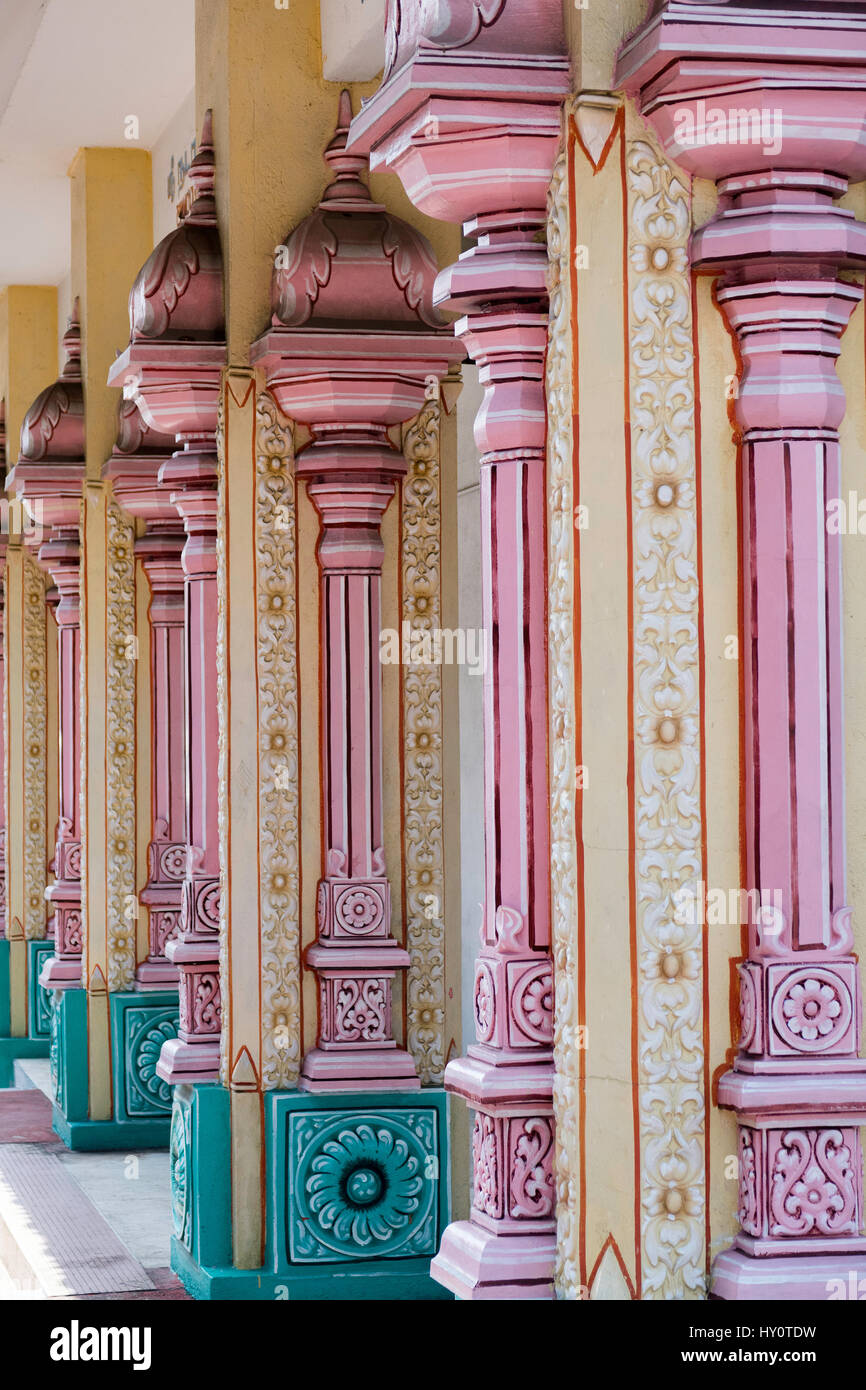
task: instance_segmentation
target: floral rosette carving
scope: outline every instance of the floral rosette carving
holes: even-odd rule
[[[347,933],[353,936],[365,936],[373,934],[383,921],[385,908],[383,899],[376,890],[366,885],[360,885],[337,892],[334,899],[334,914],[337,924]]]
[[[513,1045],[524,1045],[526,1039],[542,1045],[549,1044],[553,1036],[553,978],[550,964],[546,961],[531,967],[521,975],[512,994],[510,1007],[517,1034],[512,1039]]]
[[[797,1051],[811,1053],[828,1050],[840,1041],[850,1028],[853,1015],[853,1004],[849,990],[839,975],[826,969],[808,967],[786,976],[775,992],[772,1005],[772,1018],[776,1030],[787,1046]]]
[[[434,1117],[429,1112],[385,1113],[381,1114],[325,1116],[318,1122],[300,1114],[291,1118],[292,1149],[296,1168],[295,1189],[298,1199],[292,1239],[295,1256],[306,1259],[369,1258],[386,1255],[434,1253],[436,1245],[435,1203],[438,1185],[431,1173],[437,1162]]]

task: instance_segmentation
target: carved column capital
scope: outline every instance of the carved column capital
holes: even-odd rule
[[[181,448],[162,463],[156,480],[183,522],[186,538],[181,557],[185,580],[184,661],[186,672],[184,757],[186,792],[184,836],[173,823],[169,842],[173,852],[187,851],[180,897],[180,917],[164,930],[164,955],[180,969],[181,1014],[179,1036],[164,1044],[157,1073],[169,1082],[214,1080],[218,1075],[221,1006],[217,965],[220,904],[217,768],[218,761],[216,640],[217,630],[217,475],[216,436],[221,377],[226,360],[222,254],[214,200],[214,156],[211,115],[208,111],[189,176],[197,195],[183,222],[158,245],[140,271],[130,294],[130,344],[109,371],[109,384],[122,387],[126,398],[135,402],[148,429],[157,436],[170,435]],[[149,486],[140,513],[164,521],[162,501],[155,503]],[[163,844],[155,826],[150,865],[162,862]],[[160,822],[176,822],[176,812],[161,809]]]

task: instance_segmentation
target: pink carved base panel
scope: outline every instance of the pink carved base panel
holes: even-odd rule
[[[178,969],[167,957],[167,948],[178,939],[182,908],[182,887],[187,861],[187,848],[185,844],[160,839],[152,841],[149,847],[149,874],[148,883],[139,896],[139,901],[148,911],[149,951],[147,959],[140,964],[136,972],[135,990],[142,992],[178,987]]]
[[[156,1068],[157,1074],[170,1085],[215,1079],[219,1072],[221,1005],[219,970],[219,945],[215,939],[209,942],[191,941],[181,937],[167,944],[167,957],[179,974],[179,1035],[163,1044]]]
[[[487,1301],[506,1298],[548,1300],[552,1297],[552,1271],[555,1259],[554,1133],[549,1069],[514,1059],[512,1066],[503,1065],[501,1055],[477,1046],[449,1068],[449,1089],[463,1096],[474,1110],[472,1144],[473,1190],[471,1220],[455,1222],[448,1226],[430,1270],[436,1279],[462,1300]],[[531,1109],[525,1099],[537,1090],[539,1102]],[[485,1109],[479,1108],[479,1093],[485,1097]]]
[[[53,910],[48,933],[54,937],[56,951],[45,959],[39,977],[40,985],[47,989],[62,989],[82,986],[82,970],[83,931],[81,897],[81,841],[68,838],[71,827],[68,821],[61,819],[57,837],[54,860],[56,881],[46,892],[46,898]]]
[[[316,1047],[306,1055],[298,1088],[311,1092],[354,1089],[369,1090],[419,1089],[420,1085],[411,1056],[391,1037],[391,1007],[393,982],[396,971],[407,967],[410,959],[403,949],[389,942],[375,948],[338,947],[311,946],[306,955],[307,963],[316,970],[319,986],[319,1033]]]

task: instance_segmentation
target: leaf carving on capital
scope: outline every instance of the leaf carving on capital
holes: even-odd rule
[[[411,958],[407,976],[407,1043],[423,1085],[441,1085],[445,1067],[445,985],[444,864],[442,760],[443,720],[441,667],[432,663],[401,666],[403,722],[406,947]],[[441,627],[441,524],[440,404],[438,399],[426,402],[421,412],[403,431],[403,452],[408,464],[402,499],[402,618],[413,632]]]
[[[635,138],[627,145],[629,357],[630,362],[633,666],[635,747],[635,856],[638,960],[638,1040],[640,1144],[642,1199],[642,1298],[701,1298],[705,1291],[705,1121],[701,925],[679,921],[677,892],[694,895],[702,872],[699,721],[700,680],[694,402],[694,368],[688,247],[691,213],[687,187],[649,141]]]
[[[407,304],[425,323],[435,328],[443,328],[442,314],[430,304],[429,287],[439,271],[426,239],[408,224],[387,215],[384,220],[382,246],[386,256],[390,259],[395,282],[402,292]]]
[[[46,825],[46,768],[45,757],[47,722],[45,595],[45,574],[28,553],[21,556],[23,603],[23,712],[23,783],[20,813],[23,826],[23,933],[26,939],[43,939],[46,931],[45,891],[46,881],[45,831]],[[7,824],[9,807],[7,786]]]
[[[69,390],[60,380],[39,394],[29,409],[22,425],[20,447],[20,455],[22,459],[37,461],[44,457],[60,420],[70,410],[71,402]]]
[[[300,326],[310,318],[321,288],[329,282],[332,262],[339,245],[337,235],[329,224],[326,213],[320,210],[313,214],[292,234],[283,248],[290,252],[289,265],[276,267],[273,274],[272,293],[273,322],[292,327]]]
[[[200,269],[199,251],[194,239],[196,234],[182,224],[177,230],[162,240],[153,251],[143,267],[130,292],[129,305],[130,326],[136,336],[158,338],[165,334],[178,303],[188,288],[192,277]]]
[[[550,751],[551,923],[556,1005],[553,1034],[555,1069],[554,1073],[555,1155],[557,1210],[556,1286],[560,1298],[574,1300],[581,1297],[578,1194],[573,1176],[580,1172],[580,1068],[578,988],[576,797],[575,627],[574,596],[575,536],[574,521],[572,335],[571,322],[569,179],[568,157],[564,151],[555,162],[549,194],[547,219],[549,312],[546,388],[548,422],[547,461],[548,559],[548,662]]]

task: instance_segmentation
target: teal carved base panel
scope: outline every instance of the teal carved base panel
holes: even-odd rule
[[[260,1270],[240,1271],[231,1266],[230,1096],[221,1086],[176,1086],[171,1142],[173,1219],[172,1267],[196,1299],[310,1300],[325,1299],[450,1300],[452,1296],[429,1277],[429,1266],[449,1217],[447,1097],[443,1091],[314,1095],[298,1092],[270,1092],[265,1095],[266,1197],[265,1262]]]
[[[51,1002],[49,994],[38,984],[38,975],[45,955],[53,952],[52,940],[30,941],[26,943],[28,966],[28,1030],[26,1036],[11,1037],[10,1000],[9,941],[3,937],[0,941],[0,1089],[14,1085],[14,1063],[16,1059],[48,1056],[49,1046]]]
[[[156,1064],[163,1042],[177,1035],[178,1003],[176,992],[120,993],[110,995],[110,1013],[114,1118],[108,1121],[91,1121],[88,1112],[87,991],[75,988],[54,992],[51,1016],[51,1058],[54,1099],[53,1129],[70,1148],[80,1150],[167,1148],[171,1121],[171,1088],[156,1075]]]

